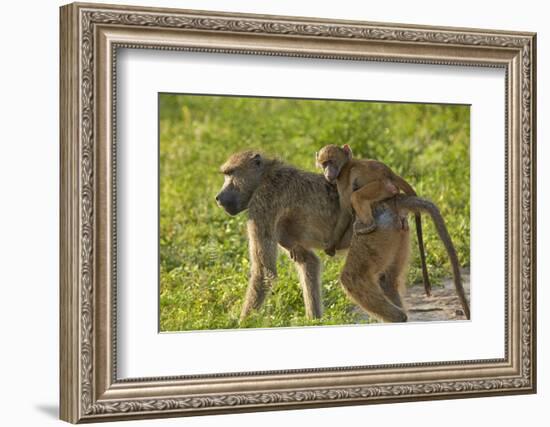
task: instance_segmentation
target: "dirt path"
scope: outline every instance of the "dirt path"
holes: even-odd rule
[[[466,320],[464,313],[454,287],[452,278],[448,278],[443,281],[443,286],[432,286],[432,297],[426,297],[422,284],[417,284],[408,288],[407,293],[404,298],[405,304],[408,309],[409,321],[432,321],[455,320]],[[469,271],[463,271],[461,274],[466,295],[470,296],[470,276]]]
[[[453,278],[443,279],[443,286],[433,284],[431,297],[426,297],[423,285],[421,283],[408,287],[407,293],[404,297],[404,302],[407,308],[409,322],[459,320],[466,320],[465,316],[455,290],[452,279]],[[466,295],[470,296],[470,277],[469,270],[463,270],[461,274]],[[368,314],[364,313],[365,318],[368,318]]]

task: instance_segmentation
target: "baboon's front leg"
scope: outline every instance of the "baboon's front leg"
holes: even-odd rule
[[[336,252],[336,249],[339,243],[342,239],[352,219],[352,215],[351,214],[346,207],[341,206],[341,210],[335,228],[332,233],[331,239],[325,249],[325,253],[330,256],[334,256]]]
[[[277,253],[277,243],[269,229],[263,227],[259,227],[254,221],[249,221],[248,228],[249,247],[251,267],[249,283],[246,294],[245,299],[240,318],[242,320],[248,316],[252,310],[256,310],[260,308],[277,275],[276,265]]]
[[[321,271],[321,264],[319,258],[311,251],[296,245],[293,249],[298,255],[295,260],[295,264],[299,277],[302,289],[306,315],[309,319],[316,318],[322,317],[322,300],[320,275]]]

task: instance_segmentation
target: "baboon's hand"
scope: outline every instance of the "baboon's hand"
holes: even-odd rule
[[[324,251],[327,255],[332,257],[335,256],[336,252],[336,249],[334,244],[333,244],[324,249]]]
[[[357,235],[363,235],[368,234],[374,231],[377,227],[376,222],[373,221],[372,223],[368,224],[366,224],[358,220],[356,220],[353,225],[354,231]]]
[[[303,263],[304,261],[303,253],[302,252],[299,247],[295,247],[289,250],[290,259],[298,263]]]

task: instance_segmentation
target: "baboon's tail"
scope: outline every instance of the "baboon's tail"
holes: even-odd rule
[[[469,303],[466,297],[461,278],[458,259],[456,251],[442,216],[436,205],[430,201],[422,198],[411,196],[402,196],[395,196],[399,198],[399,206],[409,210],[417,214],[424,212],[428,213],[431,217],[436,227],[437,232],[445,247],[451,263],[455,288],[462,305],[466,318],[470,320],[470,310]]]
[[[427,296],[431,296],[431,284],[429,278],[426,260],[425,248],[424,247],[422,226],[421,217],[420,213],[415,213],[415,224],[418,244],[421,262],[422,271],[423,277],[423,281],[425,292]]]
[[[421,216],[419,212],[415,212],[415,223],[417,239],[419,250],[423,278],[423,282],[426,295],[431,297],[431,285],[430,281],[427,267],[425,250],[423,238],[422,223]],[[397,183],[399,188],[407,195],[412,196],[416,196],[416,193],[413,187],[404,179],[400,176],[394,173],[394,179]]]

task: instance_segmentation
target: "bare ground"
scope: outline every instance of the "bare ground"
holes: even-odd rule
[[[452,278],[443,279],[443,287],[439,284],[432,284],[432,296],[426,296],[423,285],[421,283],[408,287],[407,292],[403,299],[407,309],[409,322],[459,320],[466,320],[463,310],[455,290]],[[469,270],[463,270],[461,274],[466,294],[469,299],[470,291],[470,277]],[[365,318],[369,317],[365,312]]]
[[[409,321],[432,321],[455,320],[466,320],[462,307],[456,293],[452,278],[448,278],[443,280],[443,286],[432,286],[432,297],[427,297],[422,284],[417,284],[408,288],[404,301],[408,309]],[[469,298],[470,292],[470,276],[469,271],[463,271],[461,274],[466,294]]]

